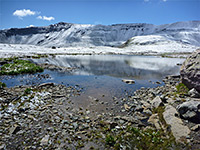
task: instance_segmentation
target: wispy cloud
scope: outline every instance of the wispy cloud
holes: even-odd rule
[[[144,0],[144,2],[149,2],[149,0]]]
[[[163,2],[166,2],[168,0],[163,0]]]
[[[31,27],[34,27],[34,25],[25,26],[28,28]]]
[[[20,18],[27,16],[29,16],[34,15],[38,12],[32,11],[29,9],[24,9],[20,10],[16,10],[13,14],[15,16],[16,16]]]
[[[52,17],[42,16],[38,16],[37,19],[46,20],[48,21],[55,20],[55,18],[51,16]]]

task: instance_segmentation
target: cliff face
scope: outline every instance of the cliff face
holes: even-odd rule
[[[198,50],[194,52],[191,56],[189,56],[183,64],[181,68],[180,75],[181,73],[182,82],[190,89],[195,88],[199,93],[200,91],[200,49],[198,49]]]
[[[17,44],[27,44],[45,46],[58,46],[62,47],[73,46],[119,46],[134,37],[140,38],[147,39],[144,44],[152,44],[152,41],[148,42],[149,38],[145,38],[146,36],[151,35],[160,38],[155,40],[155,37],[153,43],[159,42],[164,40],[164,42],[173,41],[178,42],[184,44],[188,44],[196,46],[200,46],[200,21],[191,21],[189,22],[179,22],[171,24],[160,25],[158,26],[150,24],[139,23],[133,24],[128,24],[104,25],[86,25],[66,23],[63,22],[45,27],[37,27],[21,28],[19,29],[15,28],[3,30],[0,30],[0,43]],[[129,46],[128,42],[125,46]],[[130,44],[135,44],[134,42]]]

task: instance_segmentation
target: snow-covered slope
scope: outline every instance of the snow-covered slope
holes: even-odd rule
[[[79,24],[63,23],[63,22],[45,27],[37,27],[21,28],[19,29],[15,28],[3,30],[0,30],[0,43],[15,44],[26,44],[42,46],[50,47],[53,46],[59,47],[80,46],[88,47],[91,46],[113,46],[132,47],[140,45],[169,45],[169,44],[174,45],[181,46],[186,45],[200,46],[200,21],[191,21],[187,22],[179,22],[175,23],[156,26],[157,25],[139,23],[135,24],[125,24],[107,25],[109,26],[101,25],[83,25]]]

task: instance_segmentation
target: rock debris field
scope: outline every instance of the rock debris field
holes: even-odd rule
[[[0,149],[12,150],[17,149],[39,149],[43,150],[55,149],[59,150],[66,149],[140,149],[200,149],[200,100],[199,91],[193,88],[188,89],[182,82],[182,76],[176,76],[169,76],[162,80],[166,84],[155,88],[142,88],[127,97],[112,97],[112,109],[107,102],[104,102],[100,99],[90,98],[90,103],[87,108],[76,105],[73,101],[73,97],[81,97],[82,89],[77,86],[68,86],[52,83],[45,83],[33,86],[17,86],[8,88],[1,85],[0,92]],[[106,111],[101,113],[92,108],[95,106],[105,107]],[[199,56],[199,50],[194,54]]]

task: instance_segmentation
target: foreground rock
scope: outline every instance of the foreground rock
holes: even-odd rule
[[[194,100],[186,102],[185,102],[177,106],[177,109],[181,116],[185,119],[192,120],[196,122],[198,122],[200,119],[200,101],[192,101]]]
[[[0,147],[8,150],[19,149],[83,149],[98,149],[102,150],[107,149],[114,149],[114,146],[120,146],[122,150],[129,146],[133,146],[128,149],[136,149],[136,145],[131,145],[132,139],[146,149],[150,146],[154,149],[166,142],[171,146],[162,148],[176,149],[177,147],[174,138],[178,141],[190,141],[189,145],[192,147],[199,147],[200,143],[199,134],[200,134],[199,125],[180,118],[178,113],[175,109],[177,105],[181,105],[183,101],[181,96],[173,94],[177,92],[176,85],[181,79],[177,76],[172,76],[164,79],[165,85],[154,88],[142,88],[132,93],[126,93],[128,96],[114,97],[110,103],[102,101],[102,99],[88,98],[90,103],[84,108],[79,102],[77,106],[75,97],[81,96],[81,89],[78,85],[74,87],[70,86],[59,85],[52,83],[45,83],[33,86],[21,86],[10,88],[0,88]],[[192,98],[185,94],[184,99],[191,102]],[[103,112],[97,110],[98,106],[106,108]],[[158,143],[152,145],[152,140],[158,140]],[[180,149],[187,149],[184,144]],[[144,141],[139,138],[149,139]],[[124,144],[124,139],[127,139]],[[133,130],[129,129],[136,128]]]
[[[195,88],[199,93],[200,91],[200,49],[198,49],[198,50],[194,52],[191,56],[189,56],[183,64],[181,68],[180,75],[181,73],[182,83],[183,83],[190,89]]]
[[[174,107],[170,105],[168,105],[167,107],[166,105],[165,112],[164,111],[163,116],[167,124],[170,125],[172,133],[176,140],[177,141],[181,142],[185,142],[186,137],[188,137],[190,133],[190,129],[186,126],[184,126],[182,120],[180,118],[176,117],[178,114],[178,113]]]
[[[157,96],[152,100],[151,105],[151,109],[155,109],[159,107],[159,106],[163,106],[162,100],[161,100],[159,96]]]

